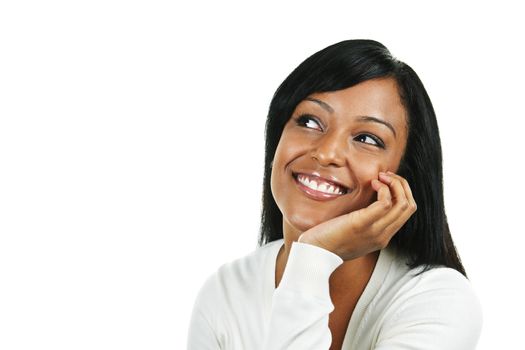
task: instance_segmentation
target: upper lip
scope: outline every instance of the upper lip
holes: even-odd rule
[[[310,177],[319,178],[323,181],[333,184],[342,188],[349,192],[349,187],[343,184],[339,179],[334,176],[333,175],[320,173],[316,171],[298,171],[296,172],[291,172],[295,175],[293,176],[300,174],[305,175]]]

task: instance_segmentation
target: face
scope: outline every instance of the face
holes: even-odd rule
[[[401,101],[395,80],[390,78],[368,80],[349,88],[338,91],[312,94],[298,104],[284,128],[274,157],[271,178],[271,188],[273,196],[283,216],[284,235],[298,237],[301,233],[318,224],[333,218],[368,206],[377,199],[376,193],[371,185],[371,181],[378,178],[379,171],[391,171],[396,172],[405,149],[407,138],[407,115]]]

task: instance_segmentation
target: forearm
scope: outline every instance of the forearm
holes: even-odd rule
[[[334,307],[330,298],[329,285],[330,274],[344,261],[336,255],[324,249],[302,242],[294,242],[288,260],[282,280],[274,293],[272,311],[263,349],[267,350],[286,349],[318,350],[329,349],[331,342],[331,334],[328,325],[329,314],[333,311]]]

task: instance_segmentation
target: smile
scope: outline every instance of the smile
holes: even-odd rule
[[[294,174],[293,175],[295,182],[300,190],[304,193],[309,197],[316,200],[330,200],[341,196],[347,193],[348,189],[339,186],[322,180],[321,178],[312,177],[302,174]]]

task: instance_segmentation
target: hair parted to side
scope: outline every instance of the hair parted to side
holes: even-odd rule
[[[436,266],[444,266],[452,268],[467,276],[452,240],[444,207],[441,140],[435,113],[430,99],[420,79],[410,66],[394,58],[386,47],[376,40],[345,40],[329,46],[309,57],[290,73],[277,89],[271,101],[265,127],[265,160],[263,184],[261,222],[259,246],[283,238],[283,218],[271,192],[271,166],[283,129],[299,102],[313,93],[341,90],[374,78],[390,77],[396,80],[408,117],[408,136],[405,153],[402,158],[397,173],[406,179],[410,185],[418,209],[390,241],[397,249],[408,256],[410,268],[423,267],[422,272]]]

